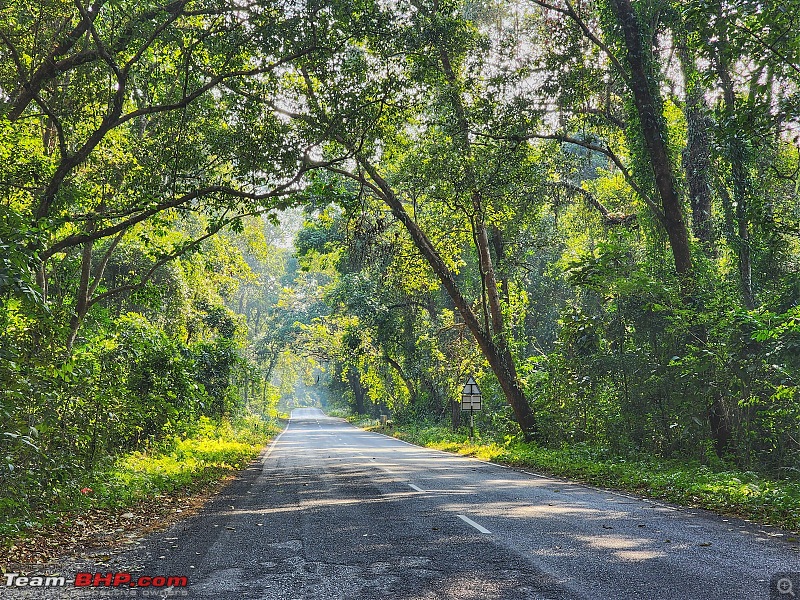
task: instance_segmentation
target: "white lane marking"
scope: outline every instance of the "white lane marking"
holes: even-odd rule
[[[479,462],[491,467],[496,467],[531,476],[554,483],[565,483],[592,490],[602,492],[635,500],[652,508],[660,508],[678,512],[685,511],[691,513],[691,509],[685,507],[673,506],[658,501],[652,498],[631,495],[612,489],[599,487],[586,483],[579,482],[566,478],[541,474],[498,463],[491,462],[476,458],[426,447],[375,431],[368,432],[343,419],[338,419],[356,431],[355,432],[359,437],[367,439],[371,436],[378,435],[394,442],[399,442],[413,448],[433,454],[438,454],[441,458],[462,459]]]
[[[486,534],[492,533],[487,529],[465,516],[459,514],[458,517],[476,529],[481,533]]]
[[[408,484],[410,488],[414,489],[416,491],[420,492],[424,492],[426,491],[413,484]]]
[[[461,455],[456,453],[430,448],[416,444],[378,432],[365,432],[362,428],[362,432],[382,436],[387,438],[413,447],[422,450],[443,455],[443,457],[456,458],[479,462],[489,466],[510,470],[517,473],[520,473],[555,483],[566,483],[593,490],[607,493],[618,496],[622,496],[645,504],[649,504],[674,511],[689,510],[684,507],[677,507],[662,503],[657,501],[652,498],[629,495],[616,490],[596,486],[586,483],[578,482],[570,479],[557,476],[550,476],[525,470],[502,464],[488,461],[469,456]]]

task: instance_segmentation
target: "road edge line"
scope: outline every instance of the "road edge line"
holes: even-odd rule
[[[698,509],[690,507],[667,503],[657,499],[644,496],[638,496],[626,491],[602,487],[562,476],[543,474],[525,470],[521,468],[510,465],[488,461],[475,457],[420,445],[389,435],[375,431],[369,431],[347,422],[352,426],[365,432],[374,434],[428,451],[443,454],[449,457],[455,457],[478,462],[490,466],[510,470],[514,472],[558,483],[578,486],[612,495],[655,505],[659,507],[678,512],[685,511],[704,510],[713,514],[718,514],[710,509]]]
[[[271,456],[272,452],[282,436],[288,431],[291,424],[291,416],[284,429],[271,443],[267,450],[264,454],[261,461],[262,465],[266,463],[267,459]]]

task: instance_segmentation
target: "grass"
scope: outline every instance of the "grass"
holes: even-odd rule
[[[239,470],[255,458],[267,442],[281,431],[278,422],[251,417],[216,423],[204,417],[185,434],[166,440],[150,450],[129,453],[116,458],[77,479],[60,486],[53,502],[47,507],[31,514],[15,509],[14,505],[0,505],[0,538],[9,543],[34,531],[39,527],[70,518],[75,518],[92,510],[121,510],[149,498],[178,491],[189,492],[203,488]]]
[[[467,435],[442,426],[396,425],[387,432],[378,427],[371,428],[419,445],[517,467],[523,467],[603,487],[630,491],[643,496],[669,501],[681,505],[708,509],[722,514],[736,516],[794,531],[800,530],[800,482],[796,480],[776,480],[751,471],[741,471],[720,467],[715,469],[697,462],[673,459],[669,460],[651,456],[631,458],[613,457],[600,450],[582,445],[553,449],[512,439],[504,443],[476,438],[470,441]]]
[[[326,415],[331,417],[344,418],[350,420],[353,416],[349,409],[345,408],[337,407],[324,407],[323,409]]]
[[[204,485],[242,468],[258,454],[268,440],[276,435],[280,430],[277,423],[252,419],[241,419],[234,424],[227,421],[217,424],[204,418],[189,437],[177,437],[156,451],[136,452],[121,457],[108,469],[94,475],[85,485],[93,491],[83,496],[95,507],[118,508],[132,504],[146,496]]]

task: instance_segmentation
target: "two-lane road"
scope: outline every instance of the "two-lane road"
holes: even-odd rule
[[[313,409],[300,409],[260,464],[254,464],[201,514],[148,541],[141,549],[116,557],[114,568],[189,577],[189,598],[238,599],[345,599],[368,598],[415,599],[613,599],[767,599],[770,575],[778,571],[798,571],[798,554],[787,541],[746,523],[552,479],[416,447],[394,439],[363,431]]]

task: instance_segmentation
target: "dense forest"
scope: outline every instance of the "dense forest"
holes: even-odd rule
[[[45,505],[102,463],[180,433],[201,418],[264,417],[310,401],[405,420],[449,421],[466,377],[475,376],[485,395],[478,426],[502,439],[521,438],[543,446],[586,444],[621,455],[632,452],[734,464],[780,477],[797,477],[800,461],[800,48],[797,3],[708,0],[530,0],[509,3],[452,0],[241,1],[9,0],[0,7],[0,499],[4,511]]]

